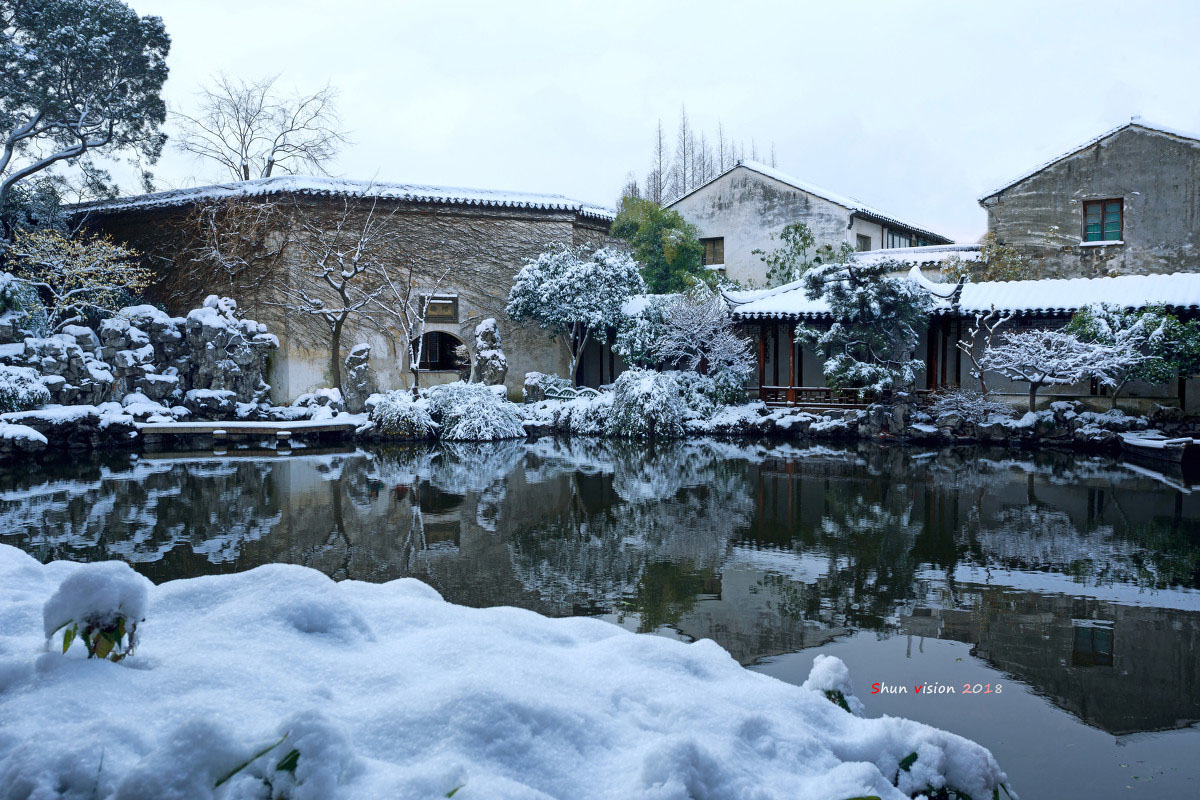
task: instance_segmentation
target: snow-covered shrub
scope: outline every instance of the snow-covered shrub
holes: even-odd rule
[[[525,437],[525,431],[516,405],[506,400],[496,390],[504,387],[489,387],[476,383],[465,383],[460,381],[428,388],[423,393],[433,417],[439,424],[442,440],[483,441]]]
[[[849,671],[845,663],[839,657],[820,654],[815,657],[809,676],[803,684],[802,688],[823,693],[830,701],[857,716],[864,716],[865,706],[853,693]]]
[[[424,399],[414,400],[411,391],[402,389],[390,392],[380,397],[376,397],[370,408],[370,419],[379,433],[389,437],[418,440],[434,438],[438,427],[430,415],[428,404]]]
[[[31,368],[6,366],[0,365],[0,413],[29,410],[50,402],[50,394],[35,370]]]
[[[651,437],[674,438],[682,436],[684,431],[683,423],[688,413],[688,407],[674,373],[668,372],[661,373],[643,369],[631,369],[621,374],[614,384],[612,409],[606,431],[609,435],[634,438],[647,438]]]
[[[669,373],[674,376],[689,413],[689,418],[707,418],[714,413],[718,404],[716,399],[717,391],[715,382],[712,377],[689,371],[673,371]]]
[[[45,306],[41,301],[36,290],[28,281],[20,279],[10,273],[0,271],[0,342],[19,341],[27,335],[38,337],[49,335],[50,331]]]
[[[930,411],[934,420],[950,414],[956,415],[965,421],[977,424],[981,424],[998,417],[1006,419],[1014,416],[1015,411],[1012,405],[1002,400],[998,400],[974,390],[962,388],[939,392],[930,406]]]
[[[107,658],[115,662],[133,653],[137,624],[145,618],[149,594],[149,580],[135,572],[128,564],[120,561],[108,561],[83,565],[62,582],[43,607],[44,632],[48,641],[60,630],[65,629],[61,651],[65,654],[77,637],[87,649],[88,658]]]

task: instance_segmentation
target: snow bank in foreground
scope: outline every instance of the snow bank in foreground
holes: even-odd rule
[[[149,588],[150,603],[136,655],[116,665],[43,645],[43,606],[64,580],[94,567],[63,562],[42,565],[20,550],[0,544],[0,783],[8,797],[231,798],[440,797],[462,785],[455,798],[797,798],[906,797],[917,780],[950,784],[981,800],[1005,777],[987,751],[961,737],[904,719],[859,719],[824,697],[825,690],[850,688],[841,662],[822,660],[812,691],[745,670],[710,640],[691,644],[628,632],[592,618],[551,619],[515,608],[472,609],[446,603],[428,586],[409,578],[380,585],[349,581],[335,583],[316,570],[276,564],[237,574],[175,581]]]

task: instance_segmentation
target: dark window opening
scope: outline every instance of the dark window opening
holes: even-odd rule
[[[463,343],[451,334],[439,331],[435,331],[424,334],[421,340],[421,350],[418,368],[422,370],[443,371],[458,370],[465,366],[456,351]]]
[[[703,261],[703,266],[719,266],[724,264],[724,242],[723,237],[715,237],[711,238],[701,238],[700,241],[704,248]]]
[[[872,244],[870,236],[859,234],[857,237],[857,246],[856,248],[858,252],[866,252],[872,249],[871,244]]]
[[[1084,225],[1083,238],[1085,242],[1102,241],[1121,241],[1123,236],[1123,202],[1121,198],[1085,201],[1083,205],[1083,219]]]
[[[1108,627],[1096,627],[1089,625],[1074,627],[1074,636],[1072,656],[1072,665],[1077,666],[1113,666],[1113,630]]]
[[[906,233],[889,230],[887,232],[887,248],[904,248],[911,247],[913,243],[911,235]]]

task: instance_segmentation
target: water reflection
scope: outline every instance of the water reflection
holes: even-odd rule
[[[413,575],[429,582],[452,601],[473,605],[513,604],[553,615],[595,614],[642,631],[716,640],[746,665],[855,634],[965,642],[980,659],[1029,685],[1090,725],[1116,734],[1180,727],[1200,719],[1200,532],[1200,495],[1105,459],[1049,454],[1021,457],[979,450],[839,449],[709,441],[672,443],[650,448],[618,442],[545,440],[476,445],[418,446],[273,457],[266,455],[128,458],[0,471],[0,539],[43,558],[125,558],[156,581],[285,561],[315,567],[334,577],[378,581]]]

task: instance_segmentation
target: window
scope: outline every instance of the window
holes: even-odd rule
[[[904,248],[912,246],[912,238],[910,234],[889,230],[887,232],[887,248]]]
[[[426,295],[421,295],[418,301],[423,306],[428,298],[425,320],[429,322],[448,322],[455,323],[459,322],[458,313],[458,295],[433,295],[431,299]]]
[[[424,334],[421,340],[421,350],[418,368],[422,370],[442,371],[457,370],[465,366],[460,360],[457,348],[462,345],[461,341],[451,334],[439,331],[435,331]]]
[[[1112,626],[1088,620],[1084,621],[1074,621],[1073,636],[1072,666],[1113,666],[1114,640]]]
[[[1083,241],[1087,242],[1102,241],[1121,241],[1123,234],[1123,198],[1085,201],[1083,205],[1083,220],[1084,224]]]
[[[866,235],[859,234],[857,237],[857,246],[856,248],[858,252],[866,252],[871,250],[871,237]]]
[[[704,248],[703,261],[703,265],[708,266],[720,266],[724,264],[724,242],[723,237],[714,237],[712,238],[701,238],[700,241]]]

